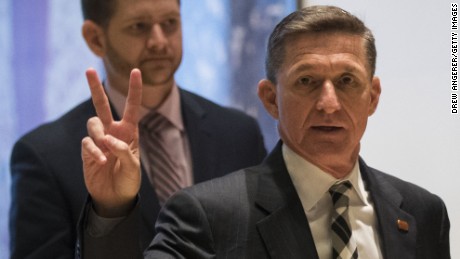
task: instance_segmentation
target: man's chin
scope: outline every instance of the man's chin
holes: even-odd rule
[[[339,156],[343,154],[347,149],[347,145],[345,144],[345,140],[339,141],[335,139],[334,140],[328,139],[330,140],[324,140],[315,142],[311,142],[310,147],[313,148],[313,153],[322,156]]]
[[[143,83],[146,86],[153,86],[166,84],[174,82],[173,81],[173,76],[171,75],[158,75],[157,73],[157,76],[144,76],[142,77]]]
[[[154,68],[150,67],[141,67],[142,75],[142,79],[144,84],[153,85],[157,85],[169,83],[173,81],[174,76],[174,72],[171,68],[163,67],[158,67]]]

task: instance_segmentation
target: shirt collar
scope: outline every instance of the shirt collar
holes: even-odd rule
[[[333,184],[346,180],[349,180],[353,186],[354,193],[356,193],[358,198],[356,202],[362,205],[366,204],[363,193],[365,191],[363,182],[360,176],[359,164],[357,160],[351,172],[343,179],[337,179],[325,172],[296,153],[291,149],[287,145],[283,144],[282,149],[283,155],[287,168],[289,174],[297,192],[302,202],[305,211],[311,210],[325,194]]]
[[[159,113],[169,120],[175,127],[181,131],[184,131],[184,127],[182,118],[180,96],[179,89],[176,84],[174,84],[169,95],[168,95],[164,101],[155,111]],[[121,118],[123,114],[126,100],[126,96],[117,90],[113,88],[107,83],[105,83],[106,87],[106,91],[109,98],[116,112],[119,116]],[[141,119],[145,116],[150,112],[152,112],[152,110],[141,105],[139,113]]]

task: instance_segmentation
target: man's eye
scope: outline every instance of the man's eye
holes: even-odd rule
[[[313,83],[313,79],[310,77],[303,77],[299,79],[299,83],[303,85],[311,85]]]
[[[177,20],[175,19],[169,19],[163,23],[167,26],[171,26],[176,24],[177,22]]]
[[[144,23],[137,23],[133,24],[129,27],[131,31],[136,32],[142,32],[148,30],[149,26],[148,24]]]
[[[178,20],[176,19],[169,19],[161,23],[162,29],[166,32],[171,32],[175,30],[177,26],[178,22]]]
[[[354,81],[353,77],[349,76],[344,76],[340,78],[339,83],[342,85],[349,85],[354,83]]]

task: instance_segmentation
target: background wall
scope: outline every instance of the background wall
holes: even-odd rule
[[[385,1],[365,0],[360,1],[346,0],[308,0],[303,4],[329,4],[341,7],[360,17],[373,32],[376,39],[378,56],[376,74],[380,77],[382,85],[382,93],[379,107],[375,115],[371,117],[362,144],[362,155],[369,165],[421,186],[438,195],[445,201],[451,223],[451,258],[460,258],[460,203],[460,189],[457,183],[460,179],[460,114],[453,115],[450,110],[451,92],[450,82],[451,22],[451,3],[456,1],[424,1],[408,0],[404,1],[390,0]]]
[[[0,198],[0,258],[8,258],[8,234],[7,219],[10,202],[10,186],[9,159],[12,146],[19,137],[42,123],[55,119],[83,100],[90,97],[84,73],[89,66],[101,69],[101,63],[87,48],[81,36],[80,29],[82,23],[80,1],[44,0],[0,0],[0,77],[2,81],[0,88],[0,110],[2,114],[0,125]],[[184,56],[182,65],[176,79],[182,87],[207,97],[223,105],[238,107],[257,117],[264,126],[264,131],[267,147],[271,147],[277,139],[274,122],[264,113],[255,93],[258,80],[263,77],[263,61],[266,37],[280,19],[295,9],[296,1],[286,0],[182,0],[182,14],[184,30]]]

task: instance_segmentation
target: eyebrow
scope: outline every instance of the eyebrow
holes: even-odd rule
[[[130,15],[127,16],[125,20],[126,22],[142,20],[161,19],[169,18],[173,17],[175,18],[179,18],[181,17],[181,13],[177,11],[171,11],[160,15],[156,15],[152,16],[151,14],[133,13],[132,16]]]
[[[306,62],[308,63],[303,63],[294,68],[293,71],[302,71],[306,70],[317,69],[318,67],[317,65],[312,62]],[[360,68],[359,70],[356,66],[349,64],[348,62],[346,63],[340,63],[335,65],[339,65],[337,66],[344,68],[346,72],[351,72],[349,73],[356,72],[360,72]]]
[[[291,70],[294,72],[300,72],[302,71],[315,69],[318,67],[315,64],[311,63],[303,63],[297,66],[293,69]]]
[[[344,63],[339,63],[338,65],[339,69],[343,69],[340,72],[341,76],[347,74],[360,77],[361,76],[365,76],[369,73],[366,67],[362,69],[356,65],[349,64],[348,62]],[[323,70],[323,68],[318,66],[311,62],[307,63],[300,64],[289,72],[292,75],[297,75],[305,73],[309,74],[310,73],[314,74],[317,73],[322,73],[319,71]]]

